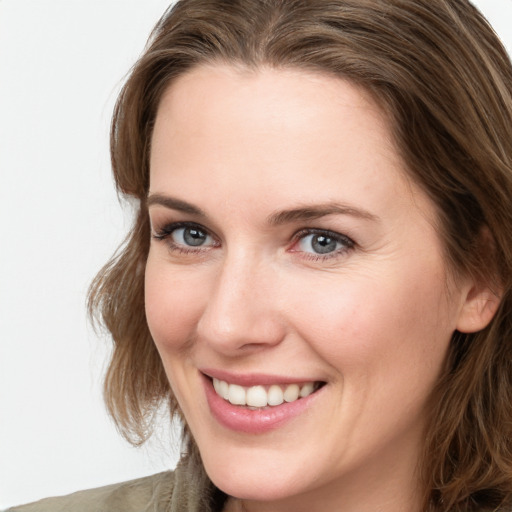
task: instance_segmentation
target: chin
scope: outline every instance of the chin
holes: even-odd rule
[[[207,472],[213,483],[227,495],[242,499],[258,501],[279,501],[300,493],[303,489],[304,482],[301,482],[297,475],[288,474],[280,469],[276,476],[276,472],[264,468],[250,467],[231,464],[220,467],[220,464],[216,464],[215,467],[207,468]]]
[[[203,457],[203,463],[210,480],[221,490],[228,495],[242,499],[258,501],[278,501],[293,497],[312,490],[321,485],[322,479],[321,471],[313,465],[314,455],[304,460],[300,453],[288,454],[285,448],[280,455],[278,449],[248,447],[237,450],[230,447],[224,447],[219,442],[219,450],[208,450]]]

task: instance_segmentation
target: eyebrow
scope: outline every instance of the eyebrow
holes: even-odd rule
[[[363,209],[351,206],[333,202],[316,205],[308,205],[278,212],[271,215],[267,219],[269,224],[274,226],[294,222],[301,221],[314,220],[326,216],[335,214],[340,215],[346,215],[366,220],[375,221],[381,220],[377,216]]]
[[[335,214],[340,215],[346,215],[366,220],[375,221],[380,221],[379,217],[361,208],[357,208],[353,206],[332,202],[315,205],[305,205],[294,208],[276,212],[267,217],[267,223],[272,226],[282,225],[288,223],[313,220],[326,216]],[[146,206],[159,205],[185,213],[207,217],[205,212],[191,203],[170,196],[159,194],[152,194],[147,197]]]
[[[204,211],[192,204],[182,200],[168,196],[159,194],[152,194],[147,197],[146,204],[147,207],[154,205],[160,205],[170,209],[172,209],[186,213],[207,217]]]

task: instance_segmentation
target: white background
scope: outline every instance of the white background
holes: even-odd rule
[[[137,477],[173,467],[178,456],[173,433],[165,430],[145,448],[133,449],[119,437],[101,405],[101,381],[108,344],[86,325],[85,297],[88,284],[122,239],[130,224],[130,212],[120,208],[110,177],[108,150],[108,127],[113,104],[125,73],[141,52],[151,28],[168,5],[168,0],[0,0],[0,508],[49,496]],[[512,0],[480,0],[475,2],[491,21],[511,52],[512,46]]]

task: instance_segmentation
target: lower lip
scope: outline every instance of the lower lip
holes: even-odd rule
[[[264,409],[252,410],[242,406],[233,405],[219,396],[213,388],[212,380],[204,376],[204,386],[209,407],[214,418],[223,426],[231,430],[252,434],[260,434],[278,428],[287,422],[303,413],[309,408],[320,393],[323,388],[305,398],[301,398],[296,401],[266,408]]]

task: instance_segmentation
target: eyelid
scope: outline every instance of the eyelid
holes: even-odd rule
[[[163,227],[157,228],[151,225],[151,237],[160,241],[166,241],[170,249],[179,250],[185,252],[199,252],[207,250],[211,248],[215,248],[220,246],[220,243],[217,237],[208,229],[199,223],[188,221],[179,221],[175,222],[163,223]],[[211,237],[214,243],[209,245],[195,247],[178,244],[172,240],[172,234],[177,230],[182,229],[183,228],[194,228],[204,232]]]
[[[186,221],[179,221],[175,222],[162,223],[162,227],[157,228],[151,223],[151,232],[153,236],[159,237],[163,237],[168,236],[177,229],[182,228],[195,228],[199,229],[212,236],[213,236],[211,232],[207,228],[200,224],[196,222]]]
[[[350,237],[346,235],[329,229],[315,228],[303,228],[296,232],[293,236],[293,240],[297,240],[305,236],[313,234],[324,235],[337,240],[341,242],[345,242],[348,244],[355,245],[355,243]]]
[[[355,241],[348,236],[338,232],[327,229],[315,228],[303,228],[295,233],[292,238],[293,243],[290,252],[303,254],[305,258],[316,260],[325,260],[330,258],[334,258],[349,251],[355,247],[356,245]],[[343,244],[344,246],[332,252],[323,254],[317,253],[317,254],[295,249],[294,248],[305,237],[312,235],[323,235],[333,239],[337,242]]]

